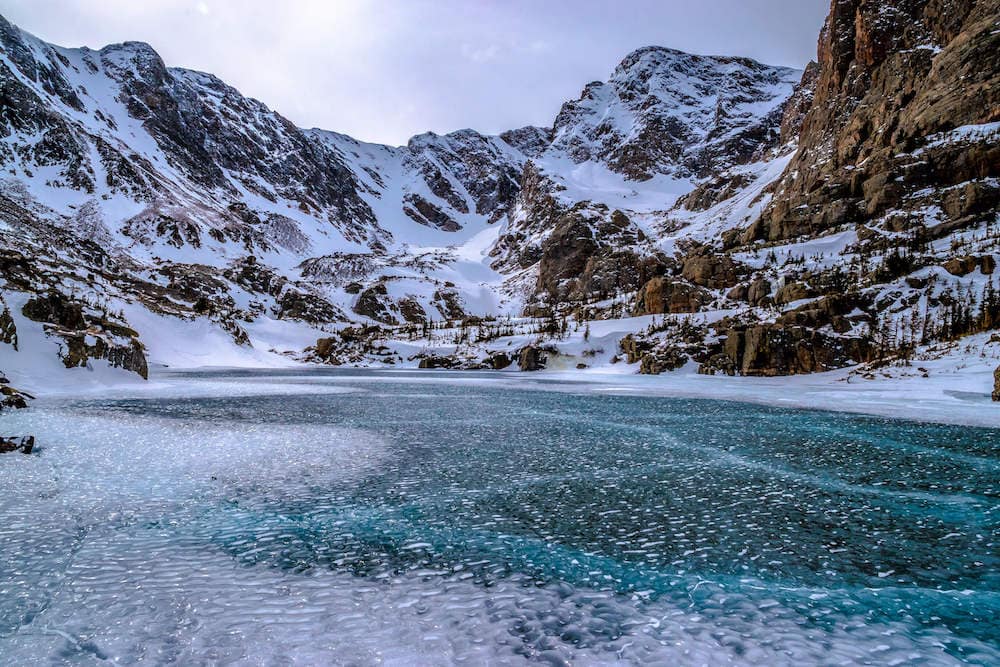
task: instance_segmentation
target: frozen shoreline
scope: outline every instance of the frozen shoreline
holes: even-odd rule
[[[555,370],[524,373],[513,371],[433,371],[404,368],[335,368],[302,364],[285,367],[217,367],[152,369],[149,382],[126,380],[117,382],[105,376],[103,383],[51,386],[39,393],[39,399],[75,396],[113,397],[229,395],[331,393],[348,390],[342,382],[389,381],[508,385],[533,390],[718,400],[751,403],[783,408],[806,409],[863,414],[916,421],[1000,428],[1000,403],[992,402],[988,389],[992,382],[992,373],[987,364],[967,365],[950,358],[914,363],[913,367],[888,369],[874,379],[865,379],[846,369],[817,374],[768,378],[697,375],[694,365],[656,376],[634,374],[634,369],[624,364],[585,370]],[[239,372],[240,377],[227,379],[210,376],[219,372]],[[926,378],[918,368],[928,370]]]

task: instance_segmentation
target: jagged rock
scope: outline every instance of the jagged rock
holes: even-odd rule
[[[783,314],[778,320],[778,324],[800,326],[818,329],[828,325],[837,333],[845,333],[851,330],[855,322],[871,322],[871,318],[861,308],[866,305],[857,295],[831,295],[802,305]],[[863,314],[847,316],[857,310]]]
[[[996,367],[998,368],[994,371],[994,388],[992,394],[992,400],[995,401],[1000,402],[1000,367]]]
[[[738,173],[736,174],[725,174],[721,177],[698,185],[694,190],[678,199],[677,205],[692,211],[704,211],[721,202],[733,196],[753,180],[745,174]]]
[[[639,339],[630,334],[622,338],[619,344],[622,351],[626,356],[626,360],[628,364],[633,364],[638,362],[642,359],[643,355],[653,347],[652,343],[646,340]]]
[[[619,64],[609,81],[588,83],[577,100],[564,104],[553,124],[552,145],[577,163],[589,160],[602,161],[633,180],[647,180],[657,173],[705,176],[714,168],[749,162],[761,146],[776,145],[783,104],[799,77],[794,70],[764,66],[743,58],[692,56],[663,47],[645,47],[632,52]],[[751,115],[727,113],[723,110],[752,101],[763,113]],[[692,91],[713,90],[711,99]],[[614,123],[615,118],[628,118],[627,123]]]
[[[0,454],[14,452],[18,451],[24,454],[31,454],[35,445],[35,440],[34,436],[25,436],[21,437],[0,437]]]
[[[66,344],[66,350],[61,354],[63,363],[67,368],[82,367],[87,366],[90,359],[105,359],[113,367],[120,368],[137,373],[144,379],[148,379],[148,368],[142,344],[135,338],[124,344],[110,343],[105,338],[96,336],[89,336],[83,333],[53,332],[60,336]],[[92,339],[92,343],[87,340]]]
[[[641,255],[632,250],[609,250],[598,253],[588,258],[581,274],[576,278],[572,279],[567,288],[567,298],[571,300],[584,301],[596,298],[603,299],[617,294],[635,291],[655,276],[663,274],[668,267],[668,260],[659,254]]]
[[[47,335],[60,337],[66,346],[60,353],[64,365],[69,368],[86,366],[90,359],[105,359],[111,366],[135,372],[145,379],[149,376],[143,345],[139,342],[137,333],[126,326],[112,321],[107,316],[86,315],[83,304],[71,300],[60,292],[50,291],[46,296],[28,299],[21,312],[30,319],[44,323]]]
[[[385,284],[379,283],[364,290],[360,295],[353,308],[354,312],[380,322],[391,325],[396,325],[400,322],[392,313],[386,303],[388,299]]]
[[[940,205],[949,219],[966,225],[995,211],[998,194],[984,182],[1000,173],[1000,150],[995,142],[950,140],[948,132],[959,127],[996,121],[1000,94],[1000,35],[994,27],[1000,4],[995,0],[869,2],[865,0],[834,0],[819,41],[819,73],[813,100],[804,119],[796,153],[776,187],[774,197],[760,219],[748,229],[743,241],[787,239],[821,232],[849,222],[875,218],[887,210],[916,210],[929,205]],[[945,188],[973,181],[983,186],[950,197]]]
[[[336,348],[337,339],[331,337],[318,338],[314,347],[315,356],[321,360],[328,363],[334,362],[335,358],[333,354]]]
[[[683,260],[681,275],[687,280],[697,285],[711,289],[720,289],[732,287],[738,282],[740,273],[744,270],[729,256],[712,252],[710,248],[704,247],[694,251]]]
[[[462,226],[440,208],[419,195],[410,193],[404,199],[404,213],[409,217],[420,224],[446,231],[459,231]],[[446,182],[439,172],[441,182]]]
[[[526,346],[520,350],[518,361],[518,366],[521,371],[534,371],[543,370],[546,364],[547,358],[543,351],[537,347],[533,346]]]
[[[766,279],[760,278],[750,284],[746,298],[749,304],[754,306],[765,305],[770,299],[771,285]]]
[[[231,267],[223,273],[227,278],[248,291],[276,297],[280,295],[284,287],[288,283],[287,279],[279,275],[272,269],[259,263],[255,256],[251,255],[235,261]]]
[[[399,300],[398,305],[401,314],[404,320],[411,323],[419,323],[427,321],[427,313],[418,301],[410,296]]]
[[[0,310],[0,343],[11,345],[15,351],[18,350],[18,342],[16,325],[10,312],[6,304],[0,295],[0,306],[2,306],[2,310]]]
[[[4,382],[0,384],[0,411],[5,408],[16,409],[23,409],[27,407],[27,400],[33,398],[31,395],[10,386],[7,379],[3,377]]]
[[[820,74],[820,64],[811,60],[804,69],[801,80],[785,104],[780,129],[781,144],[786,144],[797,141],[807,114],[811,108]]]
[[[316,295],[289,289],[284,292],[278,300],[279,311],[278,319],[296,319],[315,324],[325,324],[345,319],[343,312],[331,303]]]
[[[745,301],[753,306],[766,305],[771,302],[770,294],[771,286],[769,282],[763,278],[758,278],[749,284],[741,283],[732,288],[726,295],[728,299],[739,301]]]
[[[462,306],[461,299],[456,291],[452,289],[437,289],[433,295],[433,299],[434,304],[445,318],[451,320],[461,320],[467,316]]]
[[[639,292],[633,311],[634,315],[660,314],[667,313],[692,313],[697,312],[705,305],[711,302],[712,296],[707,290],[682,281],[663,277],[654,277],[647,282]]]

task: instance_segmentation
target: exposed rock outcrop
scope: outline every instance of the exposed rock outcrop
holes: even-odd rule
[[[543,370],[546,364],[547,358],[546,354],[539,348],[535,346],[526,346],[519,351],[518,366],[521,371],[534,371]]]
[[[391,325],[395,325],[400,322],[392,313],[389,306],[388,291],[384,284],[378,283],[361,292],[353,308],[354,312],[382,323]]]
[[[648,281],[639,292],[632,312],[637,315],[672,313],[696,313],[705,305],[712,301],[712,294],[705,289],[680,280],[663,277],[656,277]]]
[[[724,346],[724,352],[740,375],[772,376],[800,374],[826,371],[869,360],[870,350],[868,342],[861,338],[834,337],[817,330],[800,326],[776,324],[762,324],[727,331]],[[713,368],[725,368],[723,364],[716,361],[705,368],[705,372]]]
[[[72,300],[57,291],[50,291],[47,295],[29,299],[22,308],[22,314],[29,319],[44,323],[46,334],[62,339],[64,346],[60,353],[64,365],[68,368],[87,366],[91,359],[104,359],[112,366],[137,373],[144,379],[148,377],[148,368],[143,346],[136,332],[124,324],[112,320],[108,314],[85,310],[84,304]]]
[[[692,251],[683,259],[681,274],[685,279],[696,285],[712,289],[719,289],[732,287],[737,283],[741,274],[745,273],[745,267],[742,267],[728,255],[715,253],[710,247],[702,246]]]
[[[1000,33],[995,29],[1000,3],[996,0],[897,0],[893,2],[868,2],[864,0],[832,0],[830,13],[819,40],[819,70],[816,92],[802,125],[798,151],[779,182],[773,203],[744,238],[782,239],[821,232],[844,223],[871,219],[892,208],[915,211],[929,204],[943,205],[944,187],[967,183],[975,194],[942,208],[952,221],[989,214],[1000,202],[1000,189],[988,181],[1000,174],[1000,144],[961,138],[969,134],[947,134],[956,128],[1000,121]]]

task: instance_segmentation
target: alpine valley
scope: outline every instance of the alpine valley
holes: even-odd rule
[[[146,43],[128,42],[95,49],[52,46],[0,18],[0,365],[6,406],[24,403],[21,391],[81,385],[93,377],[147,376],[151,367],[268,366],[307,363],[357,366],[782,376],[846,369],[837,377],[895,382],[953,369],[974,373],[973,391],[989,395],[1000,349],[1000,302],[996,284],[1000,223],[1000,0],[833,0],[814,61],[801,71],[736,57],[693,55],[657,46],[628,53],[606,80],[589,83],[544,127],[521,127],[490,137],[471,130],[415,136],[403,147],[368,144],[332,131],[301,128],[210,74],[168,67]]]

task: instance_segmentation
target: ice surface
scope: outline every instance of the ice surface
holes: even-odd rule
[[[1000,613],[997,500],[1000,468],[1000,431],[700,400],[616,395],[587,384],[504,376],[279,370],[218,372],[173,376],[136,395],[96,396],[87,400],[43,399],[33,410],[3,414],[3,431],[36,433],[39,454],[0,459],[0,591],[0,654],[5,664],[175,663],[180,664],[565,664],[913,664],[996,663],[1000,658]]]

